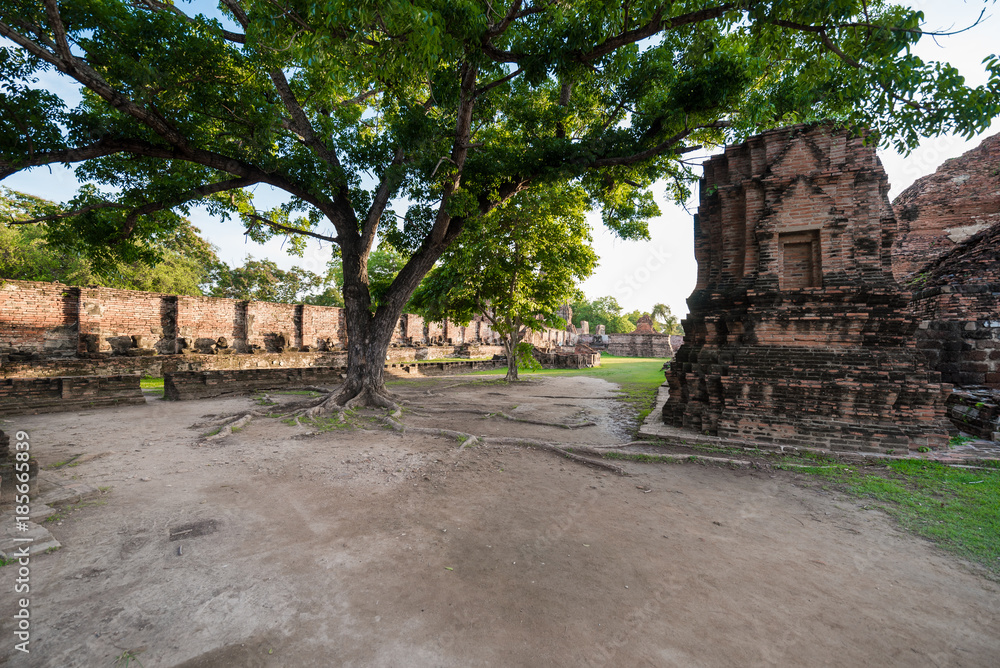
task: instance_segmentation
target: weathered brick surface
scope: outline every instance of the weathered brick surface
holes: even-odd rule
[[[178,296],[175,303],[175,329],[178,340],[174,352],[184,351],[206,353],[213,349],[220,338],[224,339],[235,352],[247,352],[246,325],[247,303],[232,299]]]
[[[984,439],[994,439],[1000,435],[1000,398],[995,390],[981,389],[968,390],[957,389],[949,396],[947,404],[948,417],[957,430]]]
[[[78,341],[78,323],[79,289],[55,283],[33,283],[0,280],[0,352],[33,355],[76,355]]]
[[[145,404],[141,390],[138,376],[99,376],[75,377],[25,378],[0,378],[0,415],[28,414],[85,409],[127,404]]]
[[[920,290],[913,294],[912,307],[920,323],[915,335],[917,345],[927,356],[930,366],[941,373],[943,381],[962,386],[978,385],[1000,390],[1000,223],[973,236],[918,271]]]
[[[616,356],[670,359],[674,354],[674,350],[671,344],[671,336],[654,332],[641,332],[637,331],[625,334],[609,334],[608,353]]]
[[[564,352],[560,351],[546,352],[537,349],[533,351],[533,355],[538,362],[545,368],[564,368],[577,369],[590,368],[601,365],[601,353],[596,351]]]
[[[80,352],[109,352],[122,353],[131,348],[138,347],[170,353],[174,350],[175,340],[173,304],[163,302],[166,295],[157,293],[101,288],[80,288],[79,316],[80,320],[79,330],[81,335],[91,335],[97,337],[97,351],[87,345]],[[141,346],[134,346],[133,336],[141,337]]]
[[[893,248],[893,271],[898,281],[905,282],[918,273],[921,267],[947,252],[974,234],[1000,222],[1000,134],[986,139],[976,148],[957,158],[946,161],[936,172],[918,180],[897,197],[892,206],[900,225]]]
[[[948,440],[943,406],[950,386],[940,383],[939,374],[927,370],[911,339],[917,322],[907,310],[909,297],[892,280],[890,251],[895,223],[887,197],[888,181],[872,147],[845,132],[831,132],[827,126],[796,126],[760,135],[706,162],[694,237],[699,279],[690,298],[683,345],[677,353],[669,376],[670,396],[663,413],[665,422],[715,435],[840,449],[881,451],[944,446]]]

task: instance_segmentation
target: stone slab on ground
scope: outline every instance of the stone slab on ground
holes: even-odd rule
[[[55,480],[53,476],[48,475],[44,472],[40,472],[38,479],[38,496],[33,500],[32,505],[57,506],[75,504],[100,495],[100,491],[95,487],[86,483],[78,481],[67,482]]]
[[[32,521],[25,522],[18,524],[14,518],[13,514],[3,514],[2,519],[2,528],[0,528],[0,554],[6,559],[27,545],[29,555],[34,555],[54,548],[59,549],[61,545],[46,528]]]

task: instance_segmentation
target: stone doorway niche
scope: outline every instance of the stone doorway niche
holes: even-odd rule
[[[782,256],[782,262],[779,283],[781,290],[790,290],[822,287],[822,276],[820,239],[819,230],[810,230],[779,233],[779,244]]]

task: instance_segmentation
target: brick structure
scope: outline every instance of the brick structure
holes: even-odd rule
[[[0,379],[0,415],[44,413],[71,410],[78,410],[119,405],[145,404],[137,375],[125,376],[105,376],[30,378],[12,378]]]
[[[904,283],[922,267],[977,233],[1000,222],[1000,134],[987,138],[976,148],[957,158],[946,161],[932,174],[918,180],[897,197],[892,204],[899,223],[897,236],[893,248],[893,270],[897,280]]]
[[[940,372],[944,381],[961,386],[982,386],[1000,391],[1000,223],[975,235],[919,270],[919,289],[913,294],[912,307],[920,322],[916,334],[917,346],[927,354],[930,366]]]
[[[917,323],[907,311],[909,295],[900,292],[892,277],[890,254],[895,223],[887,196],[888,182],[873,147],[845,131],[833,131],[827,126],[794,126],[759,135],[706,162],[699,212],[695,220],[695,252],[699,267],[696,288],[688,300],[690,312],[684,324],[686,335],[668,377],[670,396],[663,410],[665,423],[714,435],[834,449],[883,451],[945,446],[948,438],[943,406],[950,386],[940,384],[939,374],[927,370],[911,339]]]
[[[137,369],[147,373],[167,363],[154,357],[245,354],[334,353],[345,350],[347,340],[343,308],[213,298],[180,296],[104,288],[84,288],[28,281],[0,280],[0,377],[10,375],[13,367],[32,375],[34,367],[72,367],[72,360],[81,360],[81,374],[111,375],[117,370]],[[432,356],[451,355],[445,348],[470,344],[497,345],[500,339],[485,320],[477,317],[468,326],[446,322],[427,322],[412,313],[402,315],[388,354],[394,360],[427,358],[420,348],[438,345]],[[538,339],[562,344],[570,342],[567,332],[548,330]],[[210,363],[219,368],[246,368],[258,365],[254,362]],[[316,366],[303,356],[300,364],[285,359],[292,366]],[[140,362],[124,362],[123,357],[142,357]],[[417,348],[408,356],[402,348]]]
[[[639,320],[634,331],[629,333],[609,335],[609,340],[607,352],[612,355],[626,357],[659,358],[669,359],[673,356],[674,350],[671,345],[671,339],[670,335],[658,333],[653,329],[651,317],[643,315]]]

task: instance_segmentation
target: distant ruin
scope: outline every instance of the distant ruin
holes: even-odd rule
[[[181,296],[97,287],[78,287],[52,283],[6,280],[0,282],[0,376],[109,375],[136,373],[159,375],[166,371],[236,370],[277,366],[342,366],[346,364],[346,336],[343,308],[248,301],[218,298]],[[404,362],[441,357],[491,356],[502,352],[499,338],[486,319],[476,318],[466,326],[449,321],[427,322],[417,315],[403,314],[394,334],[386,362]],[[577,336],[565,330],[546,328],[530,333],[526,339],[543,350],[575,345]]]
[[[608,353],[615,356],[671,359],[676,351],[672,346],[672,337],[668,334],[659,333],[654,330],[652,320],[649,316],[641,316],[634,331],[629,333],[609,335]]]
[[[892,451],[945,446],[949,436],[943,410],[950,385],[940,383],[940,374],[928,369],[913,340],[918,323],[909,310],[909,296],[893,281],[891,251],[896,224],[887,195],[889,182],[872,146],[846,130],[801,125],[767,132],[706,161],[699,211],[695,221],[695,253],[699,268],[696,288],[688,300],[690,313],[683,323],[686,334],[669,376],[670,396],[663,410],[665,423],[723,437],[851,450]]]

